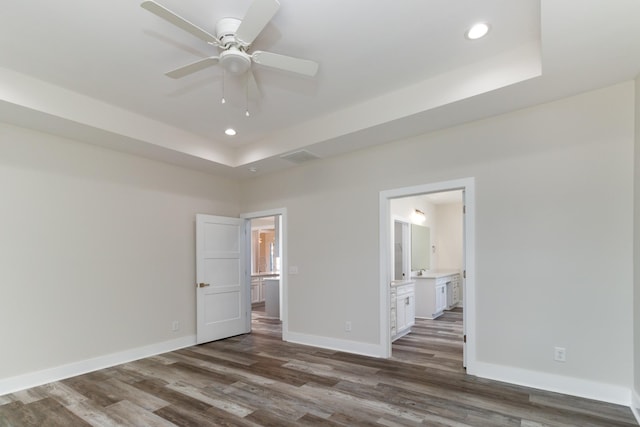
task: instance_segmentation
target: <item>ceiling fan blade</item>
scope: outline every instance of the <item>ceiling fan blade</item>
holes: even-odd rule
[[[207,42],[218,46],[219,42],[216,37],[192,23],[183,18],[161,5],[151,0],[141,2],[141,7],[151,12],[161,18],[175,25],[185,31]]]
[[[219,62],[219,57],[208,57],[187,65],[165,73],[169,77],[176,79],[181,78],[188,75],[209,67],[215,65]]]
[[[318,70],[319,64],[313,61],[267,52],[260,51],[256,51],[251,55],[254,62],[260,65],[287,71],[311,77],[315,76]]]
[[[248,99],[255,100],[259,99],[261,95],[254,75],[250,68],[247,73],[247,93]]]
[[[250,45],[273,17],[279,8],[280,6],[278,0],[254,0],[238,28],[236,32],[236,39],[246,46]]]

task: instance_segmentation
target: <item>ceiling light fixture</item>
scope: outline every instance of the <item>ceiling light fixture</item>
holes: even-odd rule
[[[474,40],[479,39],[487,35],[490,29],[489,25],[486,23],[476,23],[465,33],[465,37],[470,40]]]
[[[228,136],[234,136],[238,133],[232,128],[229,128],[225,130],[225,134]]]
[[[412,218],[413,222],[417,224],[421,224],[425,222],[426,220],[426,216],[424,212],[418,209],[414,209],[414,212],[412,212]]]

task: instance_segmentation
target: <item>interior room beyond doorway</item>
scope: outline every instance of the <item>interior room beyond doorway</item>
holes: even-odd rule
[[[446,354],[448,360],[442,359],[444,364],[458,364],[461,369],[463,362],[463,331],[462,316],[464,304],[463,293],[464,251],[464,194],[462,190],[454,190],[390,199],[390,211],[392,223],[393,262],[391,267],[393,280],[391,290],[393,356],[398,357],[396,351],[400,348],[408,349],[407,343],[428,344],[430,337],[445,337],[452,341],[445,346],[436,345],[432,350],[428,348],[412,349],[430,353]],[[443,342],[439,338],[431,343]]]
[[[261,318],[269,318],[281,321],[281,301],[282,289],[280,277],[281,273],[281,215],[250,219],[251,235],[250,251],[251,269],[251,297],[252,319],[256,319],[256,314]]]

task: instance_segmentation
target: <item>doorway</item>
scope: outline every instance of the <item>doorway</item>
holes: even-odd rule
[[[276,330],[283,338],[286,324],[286,279],[283,273],[285,264],[286,244],[286,211],[282,209],[241,214],[241,217],[249,221],[246,236],[247,259],[246,264],[248,272],[249,303],[252,331],[263,331],[273,334]]]
[[[474,178],[437,183],[380,192],[380,273],[382,347],[387,350],[386,357],[390,357],[392,352],[390,329],[391,320],[390,309],[391,305],[389,287],[390,281],[400,279],[399,269],[403,268],[404,279],[412,279],[418,277],[420,282],[428,282],[427,278],[442,275],[445,269],[452,279],[441,285],[443,307],[437,314],[436,318],[449,310],[462,311],[463,333],[466,341],[463,345],[463,365],[467,367],[467,373],[473,373],[475,358],[475,309],[474,274],[475,270],[474,245]],[[446,209],[438,209],[439,204],[453,210],[457,204],[462,212],[457,216],[459,229],[455,244],[449,245],[443,229],[453,227],[450,223],[443,227],[442,223],[446,222]],[[403,250],[399,252],[396,247],[404,240],[396,235],[396,231],[403,234],[402,223],[407,223],[423,236],[422,248],[404,242]],[[457,247],[459,261],[453,262],[451,246]],[[417,265],[415,260],[408,261],[417,256],[421,263]],[[441,227],[438,231],[437,218],[441,219]],[[396,257],[402,252],[403,262]],[[410,267],[401,267],[403,263],[410,263]],[[456,278],[460,280],[459,284],[454,283]],[[456,199],[449,196],[459,197],[459,203]],[[419,220],[413,214],[419,214]],[[454,295],[454,289],[460,293]],[[416,291],[416,298],[421,296]]]

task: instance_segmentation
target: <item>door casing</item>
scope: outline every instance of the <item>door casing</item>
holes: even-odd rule
[[[280,216],[281,220],[280,233],[280,246],[281,270],[280,279],[282,292],[280,296],[280,301],[282,328],[282,339],[287,342],[288,332],[288,287],[287,274],[288,270],[287,247],[287,208],[277,208],[268,210],[243,213],[239,217],[248,221],[252,219],[273,216]],[[245,240],[245,254],[246,260],[245,264],[250,270],[251,262],[250,264],[251,251],[250,249],[251,241],[250,229]],[[245,287],[247,289],[248,307],[251,307],[250,295],[251,289],[251,274],[249,270],[246,277]]]
[[[463,268],[465,272],[463,280],[463,315],[464,333],[466,337],[464,356],[466,363],[467,373],[474,374],[475,370],[477,337],[476,332],[475,262],[475,179],[472,177],[426,184],[381,191],[379,198],[379,216],[380,256],[379,260],[380,274],[379,292],[380,308],[380,339],[381,357],[391,357],[390,314],[390,299],[389,284],[393,277],[393,254],[391,249],[393,240],[393,223],[390,213],[390,201],[393,199],[454,190],[463,190],[465,211],[463,216],[464,226],[463,238],[464,242],[464,264]]]

